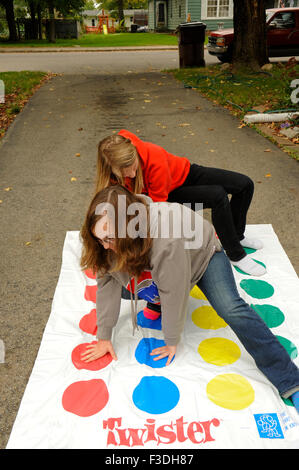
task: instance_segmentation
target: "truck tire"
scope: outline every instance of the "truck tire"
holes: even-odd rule
[[[231,63],[232,61],[232,48],[230,45],[226,53],[219,55],[217,55],[217,58],[223,63]]]

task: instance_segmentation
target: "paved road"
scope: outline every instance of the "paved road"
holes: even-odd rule
[[[104,51],[83,52],[79,51],[73,52],[17,52],[11,53],[7,52],[3,53],[0,52],[0,72],[9,71],[36,70],[48,71],[55,73],[80,74],[111,74],[129,72],[159,71],[162,69],[170,69],[179,67],[179,55],[177,49],[167,50],[145,50],[117,51],[108,50]],[[207,65],[211,64],[220,63],[216,57],[212,56],[205,50],[205,60]],[[289,58],[275,58],[273,62],[279,61],[284,62]]]
[[[0,248],[1,296],[0,335],[6,345],[6,363],[0,365],[0,449],[5,447],[26,385],[28,381],[51,309],[52,301],[60,270],[62,249],[66,231],[80,229],[93,189],[98,141],[107,135],[122,128],[127,128],[144,138],[156,142],[177,155],[186,155],[194,162],[230,169],[248,174],[254,180],[256,189],[247,223],[271,223],[294,266],[299,274],[298,226],[299,172],[298,164],[275,146],[249,128],[239,128],[239,121],[223,109],[204,99],[194,90],[186,89],[179,82],[157,69],[177,67],[177,52],[169,51],[161,53],[137,53],[37,54],[4,54],[0,56],[1,70],[33,69],[44,69],[44,64],[48,64],[48,69],[61,73],[39,89],[10,128],[0,147],[0,197],[1,229],[2,235]],[[264,178],[270,173],[272,178]]]
[[[163,68],[178,68],[178,53],[175,49],[168,51],[133,51],[113,52],[109,51],[105,52],[79,52],[41,53],[6,53],[0,54],[0,71],[43,70],[57,73],[80,74],[108,74],[123,73],[128,71],[135,72],[139,72],[159,70]]]

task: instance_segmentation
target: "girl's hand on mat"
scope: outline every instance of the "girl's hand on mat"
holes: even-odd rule
[[[167,346],[166,344],[166,346],[158,348],[155,349],[151,351],[150,355],[157,355],[159,356],[153,359],[155,361],[159,360],[168,356],[168,359],[166,363],[166,366],[170,364],[171,361],[175,355],[176,351],[176,346]]]
[[[81,355],[81,360],[88,362],[98,359],[108,353],[110,353],[113,359],[117,361],[117,357],[115,353],[114,349],[110,340],[99,340],[97,343],[86,347],[86,352]]]

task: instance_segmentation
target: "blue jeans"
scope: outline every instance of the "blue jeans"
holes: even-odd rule
[[[245,348],[255,361],[257,366],[260,370],[277,389],[281,396],[287,398],[293,393],[299,389],[299,369],[294,363],[285,349],[280,343],[257,313],[241,298],[237,290],[230,262],[224,252],[222,251],[214,254],[204,274],[197,284],[219,316],[229,325]]]

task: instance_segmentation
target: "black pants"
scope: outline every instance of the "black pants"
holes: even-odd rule
[[[212,212],[212,221],[218,236],[227,255],[233,261],[238,261],[243,258],[246,254],[240,242],[244,237],[247,212],[251,202],[254,190],[254,185],[252,180],[248,177],[242,174],[230,171],[191,164],[190,171],[185,181],[182,185],[171,192],[168,197],[168,202],[191,203],[191,208],[195,209],[195,203],[202,203],[204,208],[211,208]],[[231,198],[227,197],[230,193]]]

